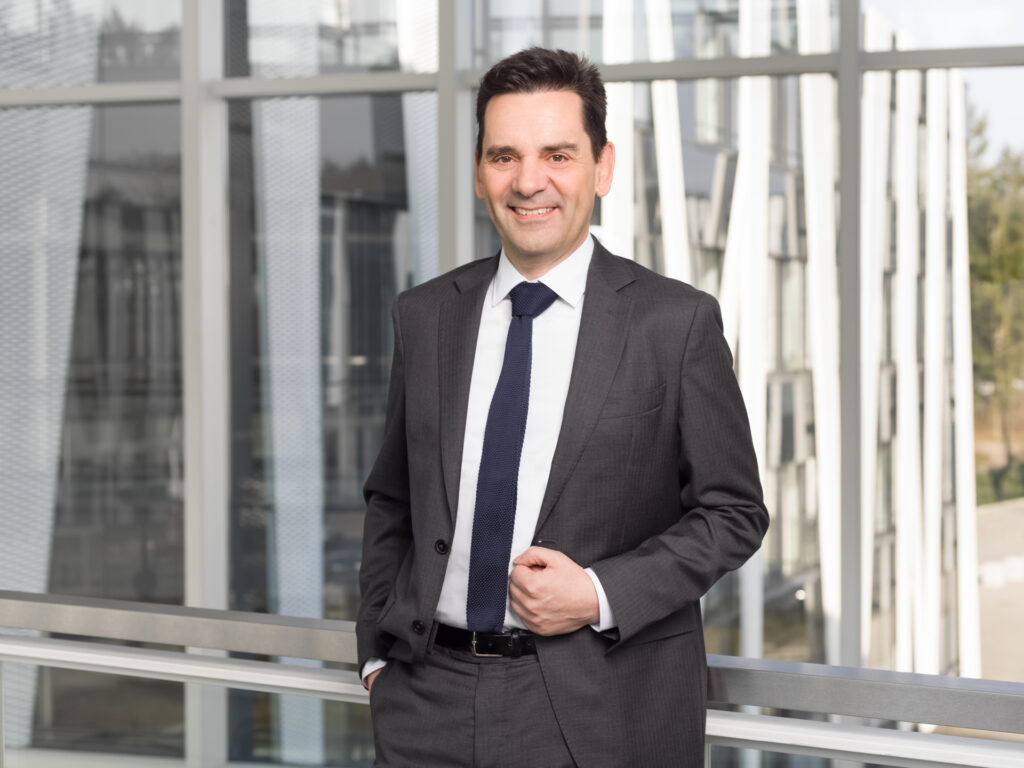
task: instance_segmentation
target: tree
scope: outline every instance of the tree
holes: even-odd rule
[[[973,332],[974,373],[976,381],[990,382],[999,420],[999,430],[1006,457],[1006,465],[991,470],[997,498],[1002,498],[1002,478],[1017,460],[1014,454],[1013,408],[1024,373],[1024,155],[1005,147],[996,163],[987,167],[983,159],[987,148],[985,117],[976,117],[972,109],[969,113],[970,129],[968,144],[968,220]]]

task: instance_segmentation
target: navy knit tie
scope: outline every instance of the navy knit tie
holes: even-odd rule
[[[478,479],[472,537],[467,605],[467,626],[470,631],[501,632],[504,624],[509,564],[516,511],[518,475],[529,404],[533,318],[545,311],[556,298],[556,293],[543,284],[522,282],[511,290],[512,318],[507,337],[503,366],[491,403],[486,425]]]

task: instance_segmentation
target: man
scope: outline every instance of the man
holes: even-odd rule
[[[462,267],[400,295],[394,308],[395,346],[384,441],[365,488],[367,503],[361,573],[362,604],[357,625],[360,667],[370,691],[378,766],[698,766],[703,757],[706,675],[699,599],[720,576],[742,564],[759,545],[768,524],[746,417],[714,298],[610,254],[588,234],[595,199],[609,191],[616,153],[605,135],[606,96],[597,69],[573,54],[533,48],[498,62],[481,81],[477,105],[476,192],[484,201],[503,244],[500,255]]]

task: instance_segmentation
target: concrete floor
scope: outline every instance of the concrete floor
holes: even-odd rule
[[[979,507],[977,513],[978,528],[979,596],[982,666],[982,676],[991,679],[1024,682],[1024,498]]]

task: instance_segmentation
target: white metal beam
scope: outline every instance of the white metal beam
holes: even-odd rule
[[[839,663],[840,613],[841,609],[840,446],[839,402],[840,396],[838,342],[839,324],[836,258],[835,147],[835,80],[828,74],[800,75],[800,101],[807,252],[806,326],[813,391],[818,533],[826,662]],[[828,0],[797,0],[798,41],[801,51],[828,50],[831,32]]]
[[[441,0],[438,4],[438,38],[437,109],[438,119],[437,130],[438,250],[436,264],[440,273],[472,260],[474,256],[473,229],[473,149],[475,145],[472,96],[468,88],[460,87],[459,73],[468,67],[472,45],[470,31],[471,8],[467,0]]]
[[[974,395],[968,233],[967,188],[967,153],[965,88],[961,72],[954,70],[949,73],[949,175],[952,222],[952,264],[951,285],[953,340],[953,373],[955,439],[954,456],[954,471],[956,495],[956,529],[959,659],[959,674],[968,677],[982,677],[981,665],[974,439]]]
[[[651,104],[656,150],[660,215],[662,237],[663,269],[666,276],[692,283],[690,245],[686,200],[684,160],[683,156],[677,83],[671,79],[651,82]],[[656,60],[671,60],[675,58],[671,12],[668,0],[646,0],[647,32],[650,58]]]
[[[924,307],[924,367],[922,469],[923,480],[921,581],[920,586],[922,613],[916,628],[919,632],[917,672],[938,673],[940,669],[939,647],[941,640],[941,538],[943,507],[943,480],[946,469],[943,465],[944,425],[947,405],[946,370],[946,316],[945,289],[946,285],[947,169],[948,146],[947,129],[947,71],[933,70],[926,73],[927,164],[926,177]]]
[[[635,119],[633,83],[606,83],[607,101],[607,135],[615,148],[614,180],[610,192],[600,201],[600,227],[597,233],[605,246],[613,252],[630,259],[635,259],[636,206],[635,179]],[[602,45],[605,62],[627,62],[633,59],[634,17],[635,8],[634,0],[604,0],[603,7]]]
[[[893,461],[898,470],[893,474],[896,550],[895,669],[906,672],[913,671],[916,599],[920,565],[922,488],[921,476],[920,403],[918,348],[918,282],[920,267],[919,136],[921,72],[903,71],[896,75],[896,112],[893,180],[896,209],[896,269],[892,302],[894,360],[897,369],[896,416]]]
[[[879,403],[879,387],[883,325],[883,268],[888,229],[888,163],[890,155],[890,134],[891,75],[886,72],[869,72],[862,75],[861,188],[860,192],[861,348],[860,372],[861,402],[860,448],[861,464],[861,534],[860,597],[861,663],[866,664],[869,658],[872,627],[875,516],[880,497],[877,490]],[[883,47],[892,34],[887,21],[872,8],[863,14],[863,39],[865,48]]]

